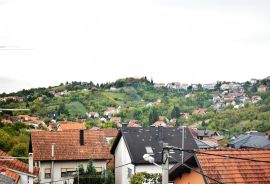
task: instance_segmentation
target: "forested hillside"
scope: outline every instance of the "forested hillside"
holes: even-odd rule
[[[27,130],[30,128],[27,126],[11,120],[13,124],[7,123],[7,115],[12,116],[27,114],[31,116],[36,116],[48,125],[52,120],[57,121],[77,121],[84,122],[88,128],[93,126],[106,127],[116,127],[116,125],[109,117],[104,114],[109,108],[120,109],[111,116],[116,117],[121,117],[121,123],[127,123],[131,120],[137,120],[141,126],[148,126],[159,120],[161,115],[165,122],[172,126],[179,125],[186,125],[201,128],[207,128],[230,134],[241,133],[250,130],[256,130],[264,132],[268,131],[270,127],[270,82],[269,78],[258,80],[252,82],[248,81],[244,83],[228,82],[217,82],[214,87],[210,89],[206,86],[200,84],[190,85],[185,89],[180,87],[160,86],[157,87],[153,81],[145,77],[138,79],[132,78],[120,79],[112,83],[100,84],[95,84],[92,82],[67,82],[59,85],[46,88],[40,88],[24,90],[14,93],[0,95],[0,109],[7,109],[23,108],[31,110],[24,112],[18,111],[14,112],[4,111],[0,114],[0,119],[1,123],[0,128],[1,139],[0,145],[8,146],[4,141],[11,140],[11,146],[14,150],[14,144],[18,150],[26,145],[17,145],[16,139],[21,139],[27,141]],[[99,114],[99,118],[93,118],[89,117],[89,112],[95,112]],[[106,123],[102,122],[102,117],[107,119]],[[171,83],[170,86],[174,86],[177,84]],[[31,128],[45,128],[43,127],[30,127]],[[6,150],[12,150],[7,147]]]

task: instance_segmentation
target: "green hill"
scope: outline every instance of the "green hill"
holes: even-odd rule
[[[221,83],[218,83],[213,90],[204,89],[199,85],[198,89],[194,89],[190,86],[187,90],[181,89],[174,89],[163,87],[154,87],[153,81],[149,80],[145,77],[138,79],[132,78],[120,79],[112,83],[96,84],[92,82],[72,82],[46,88],[39,88],[27,90],[23,90],[16,93],[6,94],[1,94],[0,97],[16,96],[24,98],[21,101],[13,100],[0,101],[0,108],[30,108],[29,114],[38,116],[42,119],[50,117],[52,114],[56,114],[57,120],[75,120],[87,118],[86,113],[92,111],[97,112],[102,115],[108,107],[113,107],[117,108],[118,106],[125,105],[117,116],[122,117],[122,122],[127,122],[131,119],[139,120],[143,126],[149,126],[156,119],[152,117],[154,111],[159,116],[166,116],[169,120],[174,119],[173,124],[180,125],[195,125],[199,128],[208,128],[217,130],[228,129],[232,133],[239,133],[253,129],[263,131],[269,130],[270,126],[270,94],[269,90],[260,92],[257,92],[257,87],[262,84],[270,87],[270,80],[264,79],[253,85],[248,82],[241,84],[246,93],[242,96],[250,98],[255,95],[259,95],[262,99],[256,103],[250,102],[246,103],[243,108],[236,108],[232,105],[227,105],[224,101],[222,109],[217,110],[214,108],[213,95],[228,96],[220,89]],[[208,112],[205,114],[196,114],[192,113],[198,108],[204,108]],[[176,112],[187,113],[191,114],[188,118],[175,113],[175,109],[180,109]],[[241,97],[234,100],[236,104],[241,104]],[[96,125],[101,123],[96,121],[90,125]],[[14,115],[21,113],[15,112]]]

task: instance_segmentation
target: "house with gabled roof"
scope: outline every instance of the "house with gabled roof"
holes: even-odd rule
[[[69,131],[32,131],[30,141],[29,152],[32,152],[33,154],[34,163],[40,168],[39,178],[41,182],[53,182],[58,180],[65,181],[72,181],[73,175],[76,171],[80,163],[86,168],[89,159],[93,160],[93,164],[97,172],[103,172],[107,167],[107,161],[113,159],[103,131],[95,130],[97,131],[85,130],[71,130]]]
[[[117,136],[118,132],[119,131],[115,128],[103,128],[105,129],[101,129],[103,132],[104,130],[104,132],[106,139],[107,142],[110,143],[112,139],[113,139]]]
[[[89,119],[90,118],[99,118],[99,113],[97,112],[88,112],[90,113],[86,113]]]
[[[58,127],[58,131],[74,130],[85,130],[86,128],[84,125],[84,124],[77,122],[61,122]]]
[[[24,184],[26,183],[33,184],[34,180],[38,179],[39,169],[39,168],[33,166],[32,161],[29,165],[15,158],[13,158],[7,153],[1,150],[0,151],[0,182],[1,184],[7,182],[7,183],[16,184]],[[32,160],[32,155],[30,155],[29,160]]]
[[[130,178],[133,174],[138,172],[157,173],[161,173],[162,171],[159,167],[147,162],[143,158],[143,154],[149,154],[155,158],[155,162],[160,165],[162,164],[162,154],[163,143],[167,143],[171,146],[181,147],[182,143],[182,127],[129,127],[123,126],[119,131],[114,143],[111,149],[111,153],[114,155],[115,163],[115,184],[126,184],[130,183]],[[185,136],[184,149],[194,149],[198,147],[193,137],[189,131],[189,129],[185,128]],[[170,155],[176,159],[176,160],[171,159],[169,163],[171,168],[177,161],[181,159],[179,152],[175,152]],[[184,157],[189,157],[192,156],[188,153],[184,153]]]
[[[234,184],[245,184],[249,183],[255,184],[270,183],[270,179],[269,175],[270,171],[270,149],[227,149],[210,149],[206,150],[195,150],[196,153],[191,157],[184,160],[184,163],[179,163],[169,170],[169,179],[175,183],[173,184],[216,184],[220,183],[227,184],[227,183]]]
[[[17,174],[4,168],[5,167],[0,167],[0,183],[7,184],[19,184],[20,180],[20,175]]]
[[[262,135],[258,133],[257,134],[253,133],[255,134],[243,134],[239,136],[235,139],[230,142],[228,146],[234,148],[259,148],[270,149],[270,137],[268,136]]]
[[[137,120],[129,120],[128,125],[126,126],[131,127],[141,127],[140,122]]]

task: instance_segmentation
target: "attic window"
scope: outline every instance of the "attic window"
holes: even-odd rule
[[[152,147],[150,146],[146,146],[145,149],[146,149],[146,153],[149,154],[154,154],[153,151]]]

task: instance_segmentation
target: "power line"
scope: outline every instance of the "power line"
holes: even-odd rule
[[[270,163],[270,161],[261,160],[253,159],[238,157],[233,156],[229,155],[216,154],[203,152],[198,151],[194,151],[194,150],[192,151],[198,154],[203,154],[212,156],[216,156],[225,158],[234,159],[249,161],[258,162],[266,163]]]
[[[183,167],[184,166],[190,169],[199,174],[212,180],[220,184],[224,184],[224,183],[217,180],[209,176],[204,174],[189,166],[183,163]]]
[[[133,163],[128,163],[121,165],[114,168],[118,168],[123,167],[127,165],[131,164]]]
[[[270,161],[262,160],[252,159],[240,157],[233,156],[229,155],[217,154],[210,153],[197,151],[193,150],[188,150],[175,147],[169,146],[170,149],[182,151],[190,153],[204,154],[207,155],[221,157],[231,159],[235,159],[248,161],[259,162],[266,163],[270,163]]]

